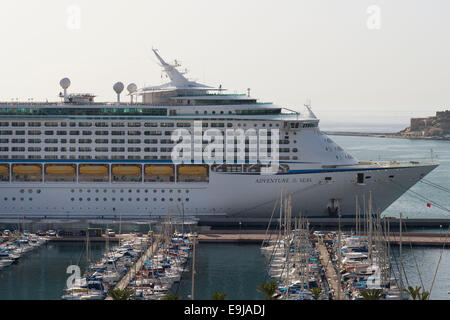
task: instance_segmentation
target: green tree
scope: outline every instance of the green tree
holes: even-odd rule
[[[268,300],[274,300],[273,294],[274,295],[276,291],[278,286],[276,282],[275,281],[271,281],[271,282],[260,284],[257,290],[259,292],[265,295],[265,299]]]
[[[408,293],[412,299],[412,300],[416,300],[419,296],[421,288],[420,286],[412,287],[413,286],[408,286],[408,288],[403,290]]]
[[[418,298],[418,300],[429,300],[430,296],[430,292],[423,290],[422,291],[419,295]]]
[[[130,296],[135,292],[131,289],[127,289],[127,288],[123,290],[117,289],[109,290],[109,294],[113,300],[129,300]]]
[[[316,287],[314,288],[313,288],[310,290],[313,294],[315,298],[315,300],[318,300],[320,296],[322,290],[320,289],[322,288]]]
[[[367,289],[360,292],[362,297],[362,300],[380,300],[384,295],[382,289]]]
[[[213,300],[225,300],[225,299],[227,295],[227,294],[223,292],[216,291],[212,293]]]

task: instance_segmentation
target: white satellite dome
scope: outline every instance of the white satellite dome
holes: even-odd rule
[[[137,85],[134,83],[130,83],[127,87],[128,92],[131,94],[135,92],[136,92],[137,88]]]
[[[122,82],[118,82],[114,84],[113,88],[116,93],[119,94],[123,91],[124,87],[124,84]]]
[[[67,89],[70,85],[71,84],[70,79],[66,77],[66,78],[61,79],[60,81],[60,85],[63,89]]]

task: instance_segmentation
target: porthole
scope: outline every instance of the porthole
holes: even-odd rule
[[[76,199],[72,198],[71,197],[71,201],[74,201]]]
[[[22,189],[21,188],[20,193],[24,193],[24,189]]]
[[[39,190],[38,188],[37,193],[40,194],[41,192],[40,188]]]
[[[165,201],[165,199],[163,198],[161,198],[161,201]]]
[[[189,198],[187,198],[184,200],[188,202],[189,200]]]
[[[102,198],[104,199],[102,200],[106,202],[107,200],[107,198]]]
[[[131,202],[132,200],[132,198],[128,198],[128,201]]]

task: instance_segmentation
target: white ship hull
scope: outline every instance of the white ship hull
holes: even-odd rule
[[[270,217],[281,190],[292,194],[293,215],[297,215],[301,212],[303,216],[314,217],[324,217],[336,215],[328,209],[332,199],[336,199],[342,217],[355,215],[355,199],[357,195],[362,206],[363,197],[367,199],[372,192],[374,210],[382,212],[408,189],[437,166],[435,164],[423,165],[404,165],[398,164],[390,166],[352,166],[339,169],[299,170],[291,169],[289,173],[272,175],[221,173],[211,171],[209,181],[204,183],[74,183],[9,183],[0,185],[1,199],[0,216],[5,217],[25,216],[30,217],[87,217],[91,218],[106,217],[137,217],[164,216],[169,213],[173,216],[182,215],[182,203],[185,216]],[[357,183],[356,173],[364,173],[366,178],[364,183]]]

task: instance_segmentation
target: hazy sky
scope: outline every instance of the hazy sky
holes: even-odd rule
[[[408,123],[409,117],[431,115],[438,109],[450,108],[450,0],[390,0],[382,1],[350,0],[295,0],[291,1],[235,0],[144,1],[82,0],[16,0],[0,2],[0,100],[7,101],[17,97],[21,100],[56,100],[60,91],[59,80],[67,75],[72,81],[70,92],[90,92],[98,95],[97,101],[111,101],[116,98],[111,86],[117,81],[134,82],[139,86],[161,84],[161,72],[151,52],[152,46],[158,48],[162,56],[170,61],[177,59],[188,69],[190,78],[215,86],[221,84],[231,92],[245,92],[249,87],[253,96],[291,108],[300,108],[307,99],[311,99],[314,111],[324,124],[337,122],[372,123]]]

